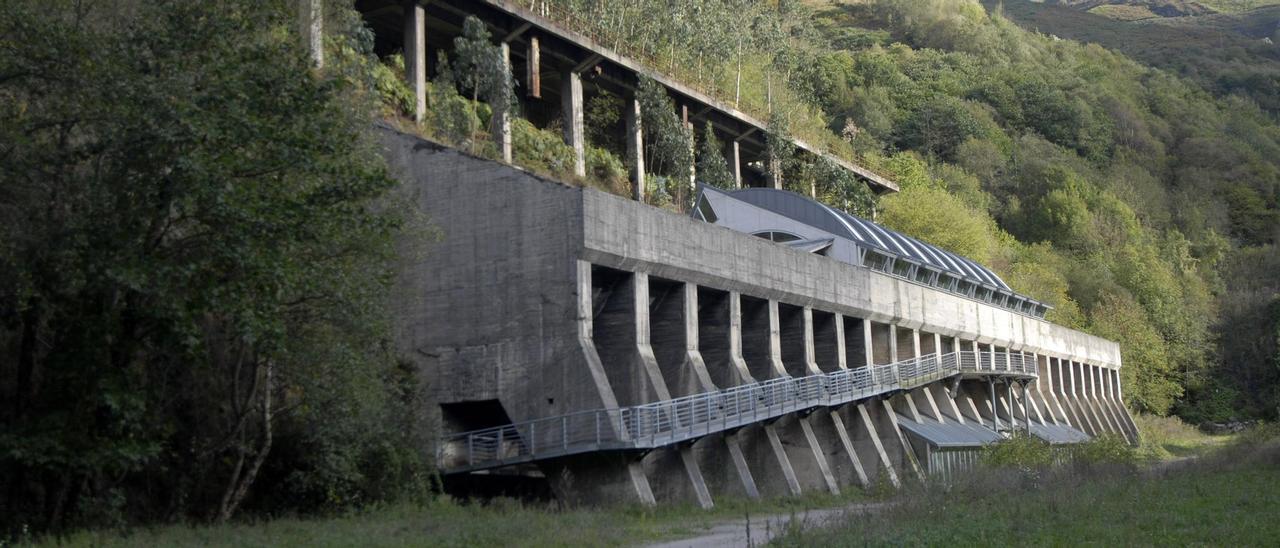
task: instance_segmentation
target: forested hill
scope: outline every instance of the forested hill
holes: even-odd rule
[[[1139,63],[1104,48],[1032,33],[972,2],[885,0],[816,8],[815,25],[826,46],[798,65],[792,81],[820,105],[832,128],[854,128],[855,147],[870,157],[883,156],[905,189],[884,202],[884,222],[994,265],[1017,287],[1056,305],[1054,320],[1121,341],[1131,406],[1159,413],[1176,411],[1194,420],[1241,414],[1274,414],[1280,402],[1280,366],[1275,349],[1280,327],[1280,260],[1274,244],[1280,228],[1280,127],[1253,101],[1235,96],[1215,98],[1195,83]]]
[[[1057,4],[1017,0],[982,0],[987,9],[1000,9],[1003,15],[1026,29],[1078,41],[1098,44],[1125,54],[1152,66],[1166,69],[1185,77],[1220,96],[1239,95],[1251,98],[1273,115],[1280,113],[1280,26],[1280,4],[1273,0],[1220,0],[1216,2],[1193,2],[1178,0],[1113,0],[1109,2],[1077,2],[1062,0]]]
[[[1280,403],[1280,368],[1275,347],[1280,328],[1280,258],[1275,247],[1280,225],[1280,127],[1254,100],[1238,95],[1209,93],[1201,84],[1170,71],[1150,67],[1109,49],[1028,31],[974,0],[779,1],[758,3],[706,0],[689,3],[683,18],[655,0],[621,4],[566,0],[556,2],[642,50],[658,52],[673,67],[698,66],[697,80],[749,105],[761,94],[753,84],[770,82],[771,123],[841,136],[856,159],[896,178],[904,191],[881,201],[881,222],[993,266],[1013,287],[1054,305],[1051,320],[1120,341],[1124,353],[1126,397],[1136,410],[1180,414],[1192,420],[1275,414]],[[640,24],[647,13],[668,13],[672,24]]]

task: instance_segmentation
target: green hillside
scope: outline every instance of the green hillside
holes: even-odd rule
[[[1242,9],[1243,4],[1220,2],[1212,5],[1225,12],[1178,17],[1143,16],[1142,11],[1148,9],[1140,3],[1099,6],[1086,11],[1079,8],[1020,0],[983,0],[983,4],[990,10],[1002,5],[1003,16],[1029,30],[1085,43],[1094,43],[1124,54],[1149,65],[1170,70],[1220,96],[1239,95],[1251,98],[1273,115],[1280,111],[1280,47],[1274,43],[1280,41],[1280,7],[1273,2],[1255,2],[1250,10]]]

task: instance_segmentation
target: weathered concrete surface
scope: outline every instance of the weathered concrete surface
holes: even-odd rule
[[[1095,399],[1085,397],[1078,362],[1112,374],[1120,362],[1116,344],[1032,318],[596,191],[567,186],[416,138],[386,131],[383,139],[389,165],[410,196],[442,232],[424,256],[406,255],[395,298],[398,347],[424,374],[447,433],[596,409],[641,404],[778,377],[808,375],[964,348],[1014,348],[1043,355],[1077,382],[1069,388],[1047,387],[1074,411],[1107,413],[1122,431],[1124,422],[1102,393]],[[814,490],[837,492],[846,487],[922,476],[909,441],[898,427],[895,412],[939,422],[971,420],[989,424],[1012,403],[1004,393],[993,404],[987,392],[967,380],[963,389],[938,385],[803,416],[797,414],[643,455],[625,454],[566,458],[539,464],[558,494],[583,500],[654,501],[682,500],[710,507],[718,496],[792,495]],[[480,404],[501,411],[502,418],[469,411]],[[1104,389],[1106,377],[1100,372],[1092,387]]]

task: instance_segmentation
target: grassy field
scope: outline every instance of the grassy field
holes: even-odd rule
[[[904,492],[899,504],[876,515],[875,520],[853,515],[833,528],[793,529],[775,542],[782,546],[809,546],[954,544],[961,545],[1017,544],[1034,545],[1074,545],[1082,542],[1095,545],[1274,545],[1280,537],[1280,513],[1280,439],[1273,431],[1269,438],[1232,442],[1199,458],[1149,467],[1098,467],[1045,470],[1008,470],[1001,474],[977,474],[946,490]]]
[[[235,523],[223,526],[180,525],[78,533],[61,539],[43,539],[41,543],[74,546],[192,545],[211,546],[482,546],[504,544],[528,546],[618,546],[693,537],[720,523],[825,508],[841,508],[875,500],[888,500],[891,506],[872,519],[852,515],[840,529],[792,530],[776,542],[786,545],[942,543],[958,540],[962,544],[994,543],[1073,544],[1084,538],[1096,543],[1256,543],[1280,537],[1280,520],[1269,520],[1280,501],[1280,435],[1246,434],[1234,437],[1208,436],[1176,419],[1141,415],[1134,418],[1143,432],[1143,445],[1137,451],[1139,466],[1103,466],[1084,471],[1072,468],[1039,471],[989,470],[973,474],[962,485],[910,487],[901,492],[851,493],[838,497],[820,494],[768,501],[720,500],[712,512],[684,506],[561,509],[551,504],[528,504],[502,498],[487,504],[471,504],[443,498],[421,505],[404,504],[328,518],[283,518]]]
[[[797,498],[754,502],[743,500],[718,500],[716,509],[708,511],[686,506],[665,506],[653,509],[639,507],[560,509],[550,504],[526,504],[504,498],[484,505],[462,503],[444,498],[424,505],[403,505],[384,507],[333,518],[283,518],[218,526],[175,525],[119,531],[82,532],[62,539],[43,539],[41,544],[76,546],[486,546],[508,545],[531,546],[616,546],[692,537],[719,523],[778,514],[801,513],[809,509],[842,507],[871,498],[853,489],[849,494],[838,496],[815,494]]]

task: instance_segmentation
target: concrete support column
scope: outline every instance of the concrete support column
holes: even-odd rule
[[[513,163],[513,149],[510,105],[501,105],[493,116],[494,126],[492,133],[498,141],[504,163]],[[510,50],[509,43],[500,43],[500,56],[504,72],[510,72],[511,68],[510,59]]]
[[[1024,383],[1023,400],[1024,412],[1028,406],[1030,410],[1041,424],[1046,424],[1046,420],[1044,416],[1041,412],[1041,402],[1035,398],[1033,394],[1029,394],[1026,390],[1026,386]],[[1029,361],[1036,364],[1038,374],[1039,372],[1038,359],[1033,355],[1029,355],[1025,352],[1019,352],[1024,364]],[[1038,382],[1038,376],[1037,380],[1029,382]]]
[[[529,98],[541,99],[541,84],[540,41],[537,36],[530,36],[527,54],[526,93]]]
[[[577,261],[577,310],[578,342],[599,403],[590,400],[565,403],[578,408],[588,409],[598,405],[608,409],[617,409],[619,405],[593,340],[594,305],[593,300],[592,265],[585,261]],[[562,469],[553,471],[546,476],[552,479],[553,488],[568,494],[573,488],[564,489],[557,483],[560,478],[575,477],[588,480],[593,484],[628,485],[637,501],[644,505],[653,506],[656,501],[640,460],[619,461],[606,458],[603,463],[593,463],[589,457],[581,467],[564,463]],[[613,434],[625,440],[627,434],[615,430]],[[618,475],[619,467],[624,468],[621,479]],[[572,474],[560,473],[566,470],[573,470]],[[609,428],[613,429],[611,420]]]
[[[783,187],[781,172],[781,160],[775,156],[770,155],[768,159],[768,178],[770,187],[776,189],[782,189]]]
[[[888,324],[889,338],[889,348],[890,358],[888,363],[895,363],[900,361],[897,328],[895,324]]]
[[[740,155],[740,144],[738,140],[735,140],[731,142],[732,152],[730,160],[733,171],[735,186],[736,190],[742,188],[741,156]]]
[[[871,320],[863,320],[862,324],[863,330],[864,353],[865,359],[865,366],[870,366],[875,365],[874,356],[873,330]]]
[[[1130,443],[1137,445],[1140,441],[1140,433],[1137,426],[1124,403],[1122,395],[1119,369],[1109,369],[1109,375],[1113,392],[1113,404],[1121,418],[1128,426],[1130,434]]]
[[[845,319],[843,315],[836,313],[833,318],[836,341],[836,351],[837,361],[836,365],[839,370],[848,370],[847,344],[845,336]]]
[[[1111,376],[1110,369],[1100,366],[1097,372],[1099,380],[1100,404],[1105,408],[1117,427],[1116,432],[1129,440],[1130,436],[1128,424],[1124,415],[1115,404],[1112,395]]]
[[[308,54],[313,65],[317,68],[323,67],[324,63],[323,32],[323,0],[298,0],[299,14],[299,28],[303,47]]]
[[[1077,362],[1081,379],[1081,392],[1080,397],[1094,422],[1095,428],[1099,435],[1107,433],[1109,427],[1105,418],[1093,399],[1091,391],[1092,385],[1090,377],[1092,367],[1088,364],[1081,362]]]
[[[425,8],[415,0],[406,0],[404,6],[404,53],[406,72],[406,77],[410,90],[414,96],[414,120],[419,123],[423,121],[426,111],[426,47]]]
[[[624,114],[626,129],[626,153],[630,179],[634,187],[633,197],[638,201],[645,202],[645,172],[643,142],[642,116],[640,102],[635,98],[631,98],[626,101]]]
[[[816,375],[822,373],[817,364],[816,358],[814,324],[813,311],[811,307],[805,306],[802,310],[803,323],[804,355],[805,369],[808,375]]]
[[[1100,419],[1100,425],[1104,432],[1115,433],[1115,427],[1105,408],[1101,406],[1097,396],[1097,380],[1094,365],[1085,363],[1087,364],[1083,364],[1086,390],[1086,398],[1091,408]]]
[[[802,493],[798,478],[790,459],[782,443],[777,423],[770,423],[762,426],[760,431],[750,427],[740,430],[739,437],[746,448],[751,451],[754,461],[762,464],[756,469],[762,472],[757,479],[763,487],[781,485],[774,490],[785,490],[787,494],[798,496]],[[743,384],[757,382],[745,358],[743,346],[743,336],[744,326],[742,300],[742,294],[736,291],[729,291],[730,357]],[[777,466],[778,474],[768,473],[772,468],[770,464]],[[752,336],[759,338],[759,334],[753,333]],[[779,474],[782,481],[778,482]]]
[[[685,445],[678,447],[660,449],[649,453],[643,459],[646,474],[653,485],[655,479],[662,491],[673,497],[683,498],[691,487],[693,496],[702,508],[712,508],[713,503],[691,445]],[[647,273],[638,272],[633,275],[633,300],[635,349],[637,360],[649,383],[648,388],[658,401],[672,400],[672,394],[655,355],[652,343],[650,280]],[[677,457],[685,471],[689,484],[683,485],[672,481],[668,470],[674,463],[673,457]],[[677,421],[673,415],[670,420]]]
[[[585,146],[583,92],[581,74],[573,71],[566,71],[563,76],[562,105],[564,136],[565,143],[573,149],[574,155],[574,175],[581,177],[585,177]]]
[[[1082,396],[1084,389],[1083,387],[1082,370],[1079,363],[1068,359],[1067,366],[1069,373],[1071,399],[1073,406],[1078,409],[1089,434],[1094,437],[1100,436],[1102,432],[1096,418],[1091,413]]]
[[[1094,402],[1107,422],[1111,432],[1118,435],[1124,435],[1122,424],[1106,400],[1103,376],[1103,370],[1100,366],[1090,365],[1090,378]]]
[[[781,303],[771,298],[768,302],[769,328],[769,353],[774,375],[779,378],[794,376],[787,369],[788,363],[796,376],[812,375],[819,372],[814,361],[812,321],[812,311],[808,308],[787,307],[787,320],[784,334]],[[809,481],[811,487],[825,486],[830,493],[839,494],[839,488],[814,427],[812,415],[791,415],[781,419],[776,423],[782,431],[784,441],[798,449],[792,456],[792,463],[802,466],[799,477],[802,482]],[[782,349],[784,335],[788,342],[786,355]],[[804,439],[794,436],[796,424]],[[801,453],[799,448],[807,445],[808,451]],[[803,470],[810,462],[814,468]],[[796,342],[802,349],[796,353]],[[813,481],[816,477],[820,482]]]
[[[1058,393],[1061,398],[1061,402],[1071,416],[1071,423],[1073,427],[1083,432],[1088,432],[1088,427],[1087,422],[1077,408],[1071,394],[1073,384],[1069,361],[1058,358],[1055,360],[1057,365],[1055,377]]]

